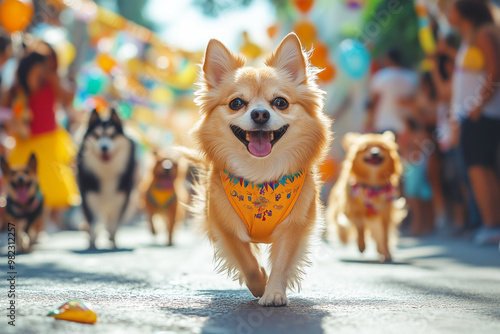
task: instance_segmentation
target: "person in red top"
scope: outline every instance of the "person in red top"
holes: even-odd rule
[[[80,203],[79,193],[73,171],[70,166],[74,159],[76,152],[76,147],[69,133],[57,125],[55,111],[57,102],[67,103],[68,95],[62,93],[57,74],[51,66],[50,58],[35,52],[30,52],[20,60],[16,77],[17,81],[11,92],[10,97],[7,101],[6,106],[24,109],[23,114],[29,113],[29,128],[28,135],[20,136],[14,132],[16,143],[8,158],[11,165],[23,164],[33,151],[36,155],[39,163],[38,174],[41,191],[44,195],[46,207],[57,211]],[[14,102],[18,97],[22,97],[23,107],[13,106]],[[14,115],[18,111],[14,110]]]

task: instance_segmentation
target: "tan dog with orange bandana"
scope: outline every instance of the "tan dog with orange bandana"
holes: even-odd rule
[[[319,188],[320,184],[315,171],[325,155],[331,138],[330,121],[323,112],[324,93],[317,85],[317,71],[309,63],[296,34],[288,34],[262,68],[245,67],[243,58],[232,54],[220,41],[211,40],[207,47],[196,101],[201,109],[201,118],[192,132],[200,150],[206,174],[200,176],[200,186],[197,193],[197,201],[191,210],[203,227],[214,246],[220,271],[227,271],[230,276],[246,284],[253,295],[260,298],[259,304],[265,306],[282,306],[288,303],[285,289],[300,285],[304,267],[309,263],[308,254],[311,238],[318,230],[320,218]],[[271,271],[269,276],[259,262],[259,243],[270,243],[270,261]]]

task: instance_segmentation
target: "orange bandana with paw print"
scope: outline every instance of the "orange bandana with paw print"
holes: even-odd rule
[[[249,235],[253,242],[266,243],[271,243],[269,239],[271,234],[278,225],[286,218],[293,208],[297,200],[304,183],[306,172],[300,171],[294,174],[286,175],[275,181],[263,183],[258,185],[225,171],[220,173],[222,184],[229,200],[234,209],[245,224],[248,230]]]

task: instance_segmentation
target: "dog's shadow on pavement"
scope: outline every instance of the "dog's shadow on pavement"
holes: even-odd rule
[[[413,263],[410,261],[395,261],[383,262],[376,260],[366,260],[348,259],[341,259],[340,261],[344,263],[366,264],[385,265],[410,265]]]
[[[100,254],[117,253],[128,252],[132,252],[135,250],[132,248],[113,248],[105,249],[87,248],[89,249],[79,250],[74,250],[70,251],[76,254]]]
[[[202,333],[275,333],[279,332],[286,333],[323,333],[322,321],[329,313],[317,307],[318,303],[308,299],[291,296],[289,305],[285,307],[263,307],[258,304],[258,299],[254,298],[247,289],[239,290],[198,290],[192,303],[184,301],[179,307],[172,305],[162,308],[164,312],[179,314],[189,317],[194,316],[208,318],[202,329]]]

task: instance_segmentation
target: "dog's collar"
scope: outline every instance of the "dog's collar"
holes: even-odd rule
[[[266,188],[266,191],[269,187],[273,190],[280,186],[284,186],[289,183],[293,183],[297,177],[298,179],[306,173],[306,172],[301,169],[298,172],[290,174],[285,175],[276,180],[257,184],[253,182],[246,180],[243,178],[235,175],[225,170],[221,172],[221,176],[223,175],[225,180],[227,180],[231,183],[235,184],[239,184],[244,187],[251,186],[252,189],[257,188],[259,189]]]
[[[377,205],[382,202],[386,203],[391,202],[396,199],[397,193],[398,188],[391,183],[385,185],[379,186],[372,186],[362,183],[352,182],[348,184],[349,194],[354,198],[360,201],[365,206],[367,215],[370,216],[378,214]]]
[[[169,188],[159,188],[153,187],[147,191],[147,197],[155,207],[159,209],[165,209],[169,207],[177,198],[173,187]]]

